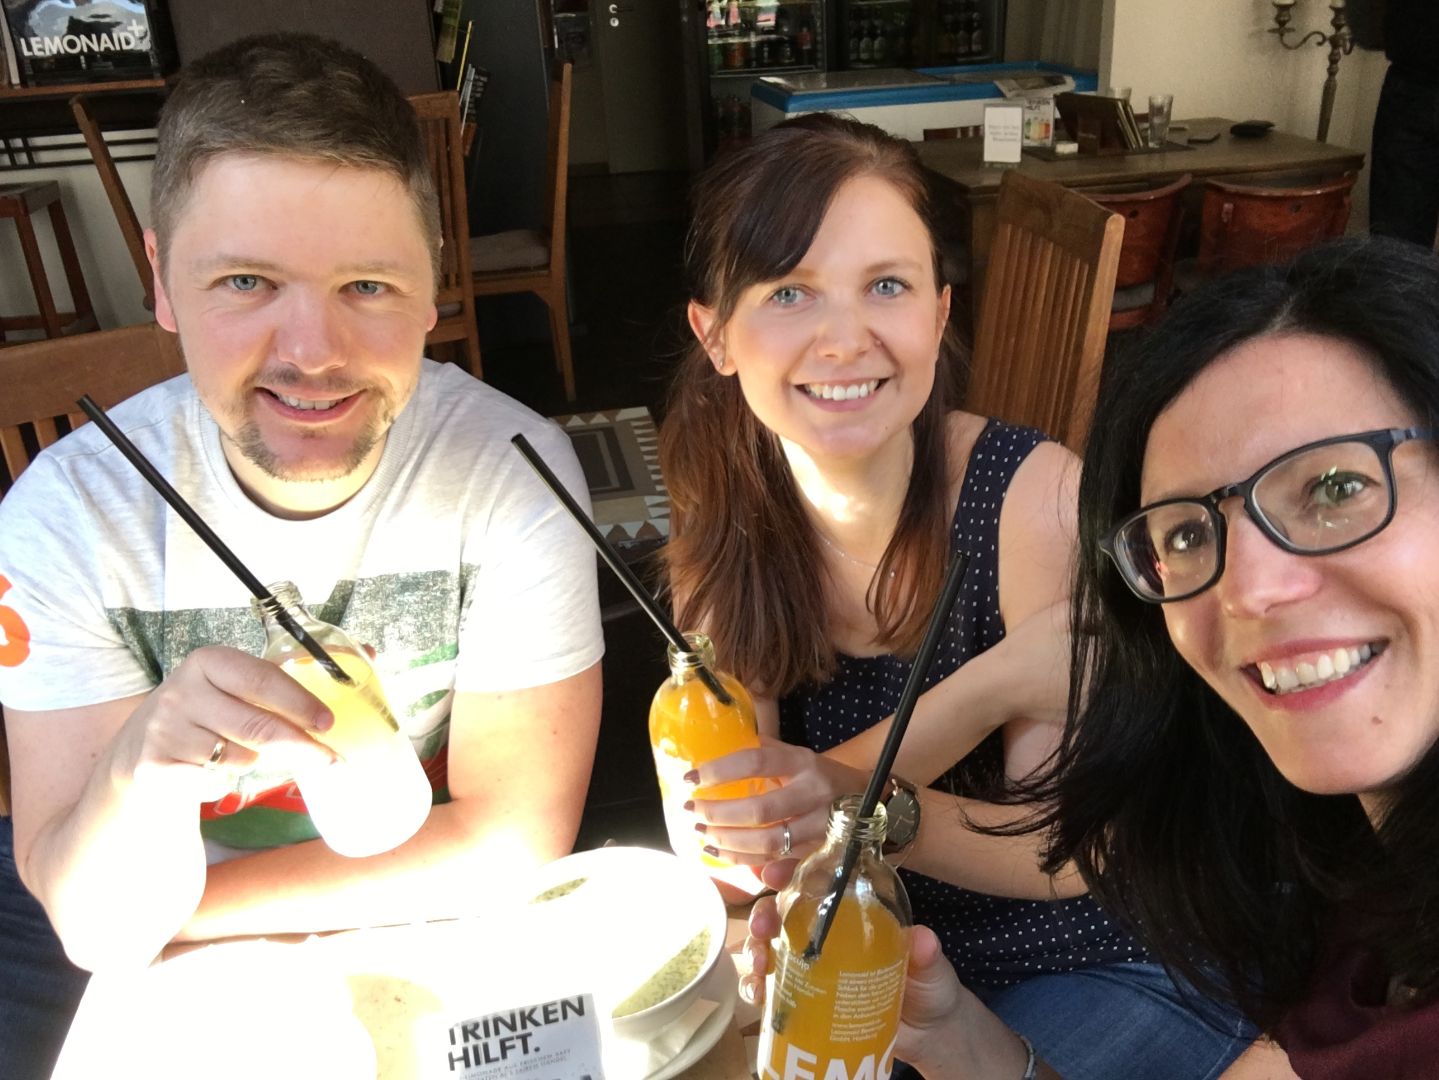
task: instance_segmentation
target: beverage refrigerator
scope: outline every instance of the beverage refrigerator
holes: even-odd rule
[[[758,78],[781,77],[790,85],[819,89],[828,82],[826,73],[859,69],[945,68],[995,62],[1002,58],[1006,0],[681,0],[684,61],[692,130],[703,135],[692,144],[691,166],[751,134],[750,87]]]

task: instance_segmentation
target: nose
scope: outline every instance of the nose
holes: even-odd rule
[[[1274,608],[1309,597],[1318,589],[1322,572],[1318,558],[1296,555],[1280,549],[1236,504],[1228,510],[1225,568],[1215,587],[1219,592],[1225,614],[1235,618],[1258,618],[1270,613]]]
[[[277,305],[278,322],[275,333],[276,359],[306,373],[318,373],[336,368],[343,365],[345,333],[342,314],[336,308],[336,300],[304,289],[294,289],[285,305]]]
[[[861,305],[855,301],[839,298],[828,300],[825,305],[816,331],[815,346],[820,355],[839,361],[854,359],[867,353],[873,342],[873,335],[864,317]]]

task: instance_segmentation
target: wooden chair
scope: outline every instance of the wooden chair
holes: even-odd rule
[[[1092,201],[1124,217],[1124,230],[1109,326],[1110,332],[1152,323],[1167,309],[1173,286],[1174,260],[1182,219],[1181,196],[1193,178],[1187,173],[1171,184],[1151,190],[1125,193],[1085,193]]]
[[[176,338],[154,323],[11,346],[0,352],[0,451],[9,480],[17,478],[39,451],[60,438],[62,421],[72,429],[87,420],[74,402],[85,393],[107,409],[146,388],[186,370]],[[8,815],[10,786],[8,754],[0,712],[0,815]]]
[[[1037,428],[1080,452],[1086,437],[1103,358],[1125,221],[1077,192],[1012,171],[1002,177],[996,210],[997,225],[983,288],[966,409]]]
[[[153,274],[145,252],[142,226],[130,200],[102,132],[91,111],[89,99],[82,94],[70,98],[70,108],[87,146],[118,224],[131,260],[141,284],[144,308],[149,311],[154,311]]]
[[[1293,188],[1258,187],[1208,180],[1203,191],[1197,271],[1203,277],[1251,265],[1281,262],[1324,240],[1343,235],[1348,220],[1356,174],[1347,173],[1337,179]]]
[[[562,376],[566,401],[575,400],[575,383],[569,330],[566,279],[565,235],[572,75],[572,64],[564,63],[550,83],[546,207],[547,219],[543,230],[514,230],[475,237],[471,242],[474,293],[477,297],[531,291],[547,304],[557,367]]]
[[[440,313],[436,325],[426,337],[427,344],[461,342],[469,372],[479,379],[483,376],[471,279],[471,262],[463,142],[457,94],[453,90],[415,95],[409,99],[419,119],[439,200],[442,239],[440,275],[437,285],[436,304]]]
[[[41,330],[51,340],[96,329],[98,324],[64,210],[60,184],[53,180],[36,180],[17,184],[0,184],[0,220],[12,220],[15,224],[30,284],[38,306],[38,314],[0,316],[0,345],[5,343],[7,331]],[[42,210],[47,210],[55,242],[72,300],[73,311],[61,311],[57,307],[32,219]]]

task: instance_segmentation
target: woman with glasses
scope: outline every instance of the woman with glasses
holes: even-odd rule
[[[1087,671],[1088,703],[1067,733],[1060,761],[1052,866],[1075,861],[1101,902],[1128,919],[1161,957],[1200,987],[1236,996],[1251,1017],[1285,1049],[1294,1072],[1306,1078],[1430,1077],[1439,1067],[1439,531],[1439,256],[1412,245],[1377,240],[1335,242],[1284,266],[1237,273],[1184,301],[1129,360],[1105,374],[1083,473],[1075,670]]]

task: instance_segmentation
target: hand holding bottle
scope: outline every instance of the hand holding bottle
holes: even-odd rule
[[[778,858],[801,857],[814,850],[824,838],[832,804],[840,795],[863,790],[869,778],[866,773],[829,759],[809,749],[762,736],[757,747],[736,751],[700,765],[684,778],[695,786],[691,800],[697,828],[720,858],[740,865],[762,865]],[[704,792],[755,776],[775,780],[761,793],[741,798],[704,798]]]
[[[327,731],[333,725],[332,711],[274,665],[228,646],[210,646],[192,651],[130,715],[113,744],[113,760],[120,773],[144,784],[170,784],[196,802],[212,800],[229,788],[234,776],[249,770],[262,760],[273,767],[291,769],[324,766],[334,759],[332,752],[309,736]]]

